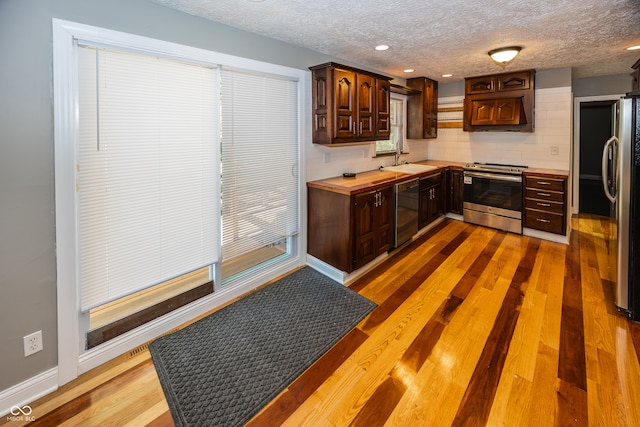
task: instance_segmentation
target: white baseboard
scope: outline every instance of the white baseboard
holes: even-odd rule
[[[2,415],[0,422],[7,420],[5,415],[11,416],[12,409],[16,407],[24,409],[24,406],[58,389],[58,368],[54,367],[25,381],[0,392],[0,415]],[[38,413],[32,413],[28,416],[38,418]],[[18,416],[23,416],[20,412]]]
[[[307,265],[318,271],[328,277],[344,285],[349,283],[363,275],[378,264],[389,255],[385,253],[375,259],[359,269],[350,273],[347,273],[336,268],[324,262],[319,259],[307,254]]]

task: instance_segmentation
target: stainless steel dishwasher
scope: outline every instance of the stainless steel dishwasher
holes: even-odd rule
[[[402,182],[395,185],[395,243],[394,247],[398,247],[409,240],[418,232],[419,220],[419,179],[414,179]]]

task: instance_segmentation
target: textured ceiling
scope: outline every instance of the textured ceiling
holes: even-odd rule
[[[340,58],[365,68],[401,78],[423,75],[443,82],[442,73],[452,73],[455,80],[470,76],[502,72],[502,68],[491,61],[486,52],[501,46],[520,45],[524,50],[505,70],[572,68],[574,78],[631,73],[631,67],[640,56],[640,51],[626,51],[627,46],[640,45],[640,0],[367,0],[267,0],[260,2],[245,0],[153,0],[158,4]],[[379,44],[388,44],[390,49],[380,53],[372,48]],[[408,67],[416,70],[412,74],[402,73]]]

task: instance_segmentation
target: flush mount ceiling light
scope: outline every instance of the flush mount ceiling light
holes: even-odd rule
[[[389,49],[389,46],[384,44],[382,44],[375,47],[375,50],[380,51],[384,51]]]
[[[410,68],[406,69],[404,69],[403,72],[407,73],[411,73],[415,71],[414,69]]]
[[[632,51],[630,50],[640,50],[640,45],[635,45],[637,46],[632,46],[625,49]]]
[[[453,76],[453,74],[449,73],[444,73],[446,74],[442,74],[443,79],[444,78],[448,78]]]
[[[505,47],[494,49],[488,52],[488,55],[498,64],[504,67],[514,59],[518,54],[521,51],[522,47],[518,46],[512,46],[508,47]]]

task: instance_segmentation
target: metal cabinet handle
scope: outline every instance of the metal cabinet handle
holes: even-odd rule
[[[551,197],[551,194],[549,193],[542,193],[538,192],[538,194],[537,192],[538,196]]]
[[[538,202],[537,205],[540,206],[546,207],[550,207],[551,205],[547,203],[542,203]]]
[[[546,181],[537,181],[537,184],[542,185],[551,185],[551,183]]]
[[[552,221],[548,220],[539,218],[535,219],[539,222],[545,223],[549,223]]]

